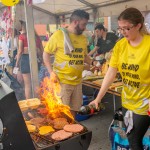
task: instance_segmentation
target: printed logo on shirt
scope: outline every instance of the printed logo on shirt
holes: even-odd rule
[[[83,51],[83,49],[81,48],[78,48],[74,49],[71,55],[68,56],[72,59],[69,61],[69,65],[83,65],[84,63],[84,59],[83,61],[84,57],[82,53]]]
[[[78,42],[74,40],[73,42],[74,44],[78,44]]]
[[[133,59],[135,59],[135,55],[134,54],[130,54],[132,55],[128,56],[128,58]]]
[[[125,85],[128,85],[132,87],[139,88],[140,86],[140,77],[138,73],[137,72],[139,69],[139,65],[135,64],[122,63],[122,71],[123,69],[122,74],[123,77],[122,80]]]

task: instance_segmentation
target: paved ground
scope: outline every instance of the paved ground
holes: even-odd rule
[[[106,107],[106,109],[98,114],[96,115],[94,115],[87,120],[81,121],[81,123],[85,125],[88,129],[92,131],[92,139],[88,150],[110,150],[111,148],[110,142],[108,136],[108,129],[110,124],[112,120],[114,110],[113,105],[113,99],[111,94],[105,96],[104,101],[103,101]],[[118,96],[116,99],[116,106],[117,108],[120,107],[120,99]]]

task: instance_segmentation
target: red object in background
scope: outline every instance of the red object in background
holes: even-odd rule
[[[148,113],[148,116],[150,116],[150,111],[146,112]]]
[[[32,0],[27,0],[27,5],[32,5]]]
[[[12,32],[12,27],[11,29],[12,25],[12,21],[13,23],[11,16],[11,7],[7,7],[3,12],[2,15],[1,19],[2,17],[2,23],[4,21],[5,22],[5,26],[4,31],[5,29],[6,36],[11,36]]]
[[[36,31],[39,36],[45,36],[47,32],[46,27],[46,25],[44,24],[37,24],[35,25],[34,26]]]

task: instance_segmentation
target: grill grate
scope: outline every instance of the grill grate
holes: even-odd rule
[[[40,135],[39,132],[38,127],[37,130],[35,132],[31,132],[30,135],[32,139],[35,146],[36,147],[40,149],[43,149],[44,148],[53,146],[55,144],[60,144],[62,142],[72,138],[76,136],[79,136],[89,131],[87,129],[86,127],[82,125],[84,127],[83,131],[82,131],[79,133],[73,133],[72,137],[70,137],[67,139],[61,141],[57,141],[52,139],[51,136],[54,132],[46,134],[47,135]],[[23,115],[25,119],[29,121],[31,119],[28,114],[29,113],[31,113],[34,117],[38,117],[43,118],[45,117],[39,115],[38,113],[37,115],[37,110],[35,109],[28,109],[27,111],[23,111]],[[49,122],[45,121],[41,124],[39,125],[41,126],[52,125]],[[77,124],[81,124],[75,121],[73,122],[67,118],[68,117],[64,115],[65,118],[67,119],[68,123],[72,123],[70,122]],[[59,131],[59,129],[55,129],[55,132]]]
[[[40,148],[45,148],[43,147],[51,146],[55,144],[60,143],[63,141],[66,141],[67,139],[60,141],[53,140],[51,137],[52,134],[50,134],[43,136],[36,132],[34,132],[30,133],[31,136],[35,145]],[[73,136],[68,139],[75,137],[75,136],[79,136],[89,131],[87,129],[86,127],[82,125],[84,128],[84,130],[79,133],[73,133]],[[76,121],[75,123],[77,123]]]
[[[40,148],[44,148],[52,145],[55,143],[53,143],[49,140],[48,139],[41,136],[35,133],[32,133],[30,134],[35,146],[35,147]]]

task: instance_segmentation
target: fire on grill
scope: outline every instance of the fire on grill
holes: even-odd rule
[[[69,106],[62,104],[61,99],[58,95],[59,92],[60,94],[60,85],[58,81],[51,77],[51,79],[47,78],[45,78],[41,84],[41,88],[39,90],[38,88],[39,98],[40,99],[36,98],[25,100],[23,100],[18,102],[21,110],[28,130],[33,140],[36,147],[41,148],[49,146],[55,144],[60,143],[66,140],[80,136],[88,131],[86,127],[82,125],[75,121],[71,113]]]

